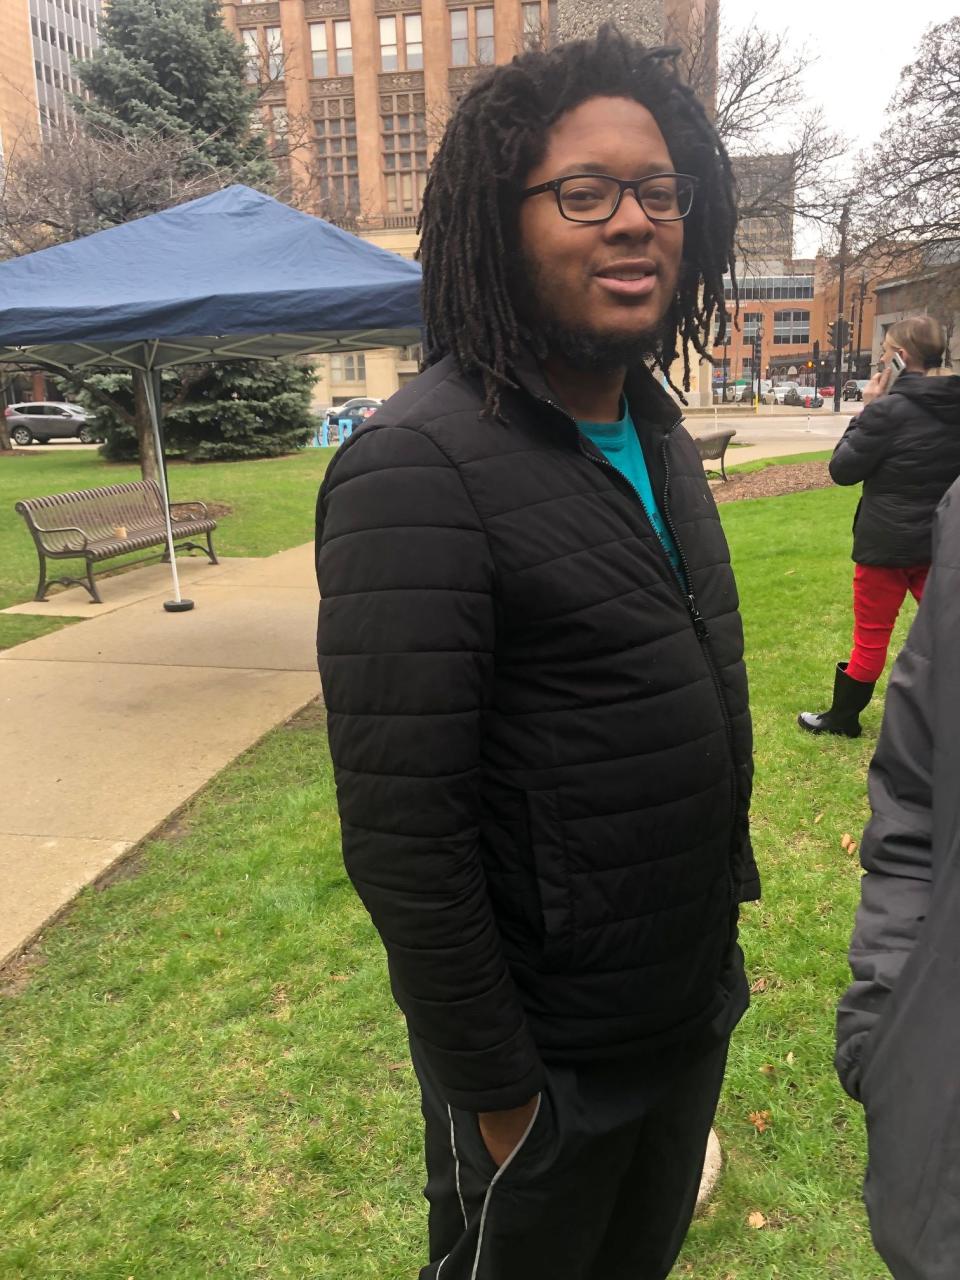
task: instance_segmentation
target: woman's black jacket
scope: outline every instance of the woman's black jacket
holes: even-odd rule
[[[889,393],[866,406],[852,422],[838,444],[828,468],[835,483],[848,486],[863,481],[863,494],[854,519],[853,560],[862,565],[906,567],[930,563],[933,514],[947,489],[960,474],[960,376],[943,378],[903,373]]]

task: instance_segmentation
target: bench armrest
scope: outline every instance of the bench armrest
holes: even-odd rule
[[[172,520],[184,518],[188,511],[197,514],[202,518],[207,518],[207,507],[205,503],[200,501],[185,501],[183,502],[174,502],[169,504],[171,517]]]
[[[87,549],[88,543],[88,536],[85,531],[75,526],[53,527],[48,527],[42,526],[32,521],[33,529],[38,533],[42,535],[51,534],[68,534],[72,533],[79,534],[82,540],[81,550]]]

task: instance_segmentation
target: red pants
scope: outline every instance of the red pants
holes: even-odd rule
[[[902,604],[908,591],[920,602],[929,569],[929,563],[902,569],[856,564],[854,578],[854,643],[846,674],[853,679],[868,683],[875,682],[882,674],[886,661],[890,638]]]

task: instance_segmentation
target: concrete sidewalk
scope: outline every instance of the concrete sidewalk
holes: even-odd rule
[[[86,593],[76,588],[59,594],[49,604],[16,605],[16,611],[91,619],[0,653],[0,712],[7,765],[0,803],[0,966],[22,949],[72,898],[148,835],[247,747],[320,693],[314,646],[317,600],[312,543],[267,558],[227,561],[216,567],[197,560],[181,561],[184,592],[197,603],[190,614],[166,614],[161,603],[171,595],[168,568],[152,566],[100,582],[105,606],[88,606]]]

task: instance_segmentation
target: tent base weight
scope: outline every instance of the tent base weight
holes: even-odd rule
[[[173,613],[186,612],[194,609],[194,601],[187,599],[182,599],[178,601],[172,600],[164,602],[163,607],[165,611]]]

